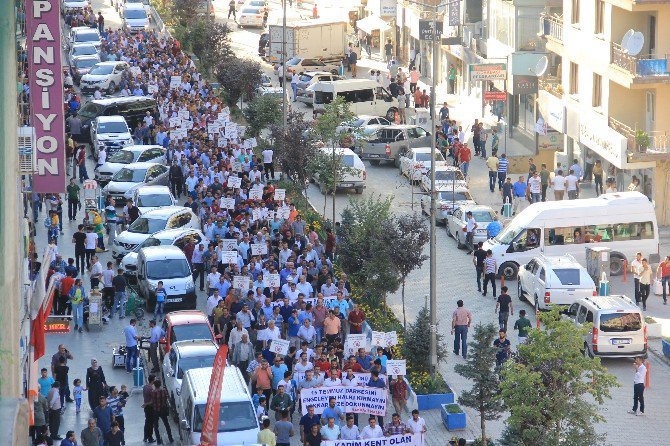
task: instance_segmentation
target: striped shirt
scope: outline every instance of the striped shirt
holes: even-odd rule
[[[506,173],[507,171],[509,161],[508,160],[505,156],[505,158],[501,157],[498,162],[498,167],[497,172],[502,173]]]
[[[495,273],[496,266],[496,262],[493,257],[488,257],[484,259],[485,269],[485,273],[487,274],[491,273]]]

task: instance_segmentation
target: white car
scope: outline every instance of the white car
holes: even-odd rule
[[[138,162],[154,162],[163,163],[165,160],[166,149],[161,146],[155,145],[130,145],[119,150],[111,156],[108,154],[107,161],[96,171],[96,180],[100,183],[105,183],[111,180],[114,174],[127,165]]]
[[[168,185],[168,168],[160,163],[140,162],[128,165],[120,170],[114,175],[109,183],[103,188],[102,193],[105,198],[113,198],[120,205],[133,197],[135,189],[147,185]]]
[[[548,310],[555,306],[570,306],[579,299],[596,296],[596,285],[584,267],[577,262],[573,256],[569,255],[562,256],[537,256],[519,270],[517,285],[518,289],[518,296],[520,300],[526,299],[530,303],[534,305],[536,310]]]
[[[177,206],[177,201],[168,186],[163,185],[156,185],[154,186],[143,186],[134,190],[133,201],[142,214],[154,209],[165,206]]]
[[[251,27],[264,28],[264,12],[262,8],[244,5],[238,15],[238,25],[240,28],[245,27]]]
[[[401,174],[405,176],[413,183],[419,182],[422,176],[423,175],[428,172],[431,164],[431,151],[430,147],[419,147],[415,148],[411,148],[406,152],[400,155],[400,168]],[[446,161],[439,150],[435,150],[435,166],[446,166]]]
[[[308,71],[296,74],[298,77],[296,84],[297,96],[296,101],[305,103],[310,106],[313,104],[313,97],[314,91],[308,88],[317,82],[326,81],[336,81],[344,79],[338,75],[329,72],[313,71]]]
[[[436,189],[452,185],[450,184],[455,181],[455,187],[463,187],[467,188],[467,182],[466,182],[462,172],[457,167],[442,165],[435,166],[435,185]],[[431,172],[429,168],[422,176],[421,174],[420,184],[422,189],[427,192],[431,190]]]
[[[170,399],[170,404],[175,413],[179,413],[178,406],[181,401],[180,394],[182,382],[185,372],[191,369],[197,369],[205,367],[212,367],[218,348],[214,342],[206,340],[187,340],[174,342],[171,346],[169,353],[163,358],[162,369],[162,378]]]
[[[82,10],[86,7],[91,5],[89,0],[62,0],[61,10],[64,13],[77,10]]]
[[[90,43],[80,43],[71,46],[69,52],[68,57],[71,62],[78,57],[87,56],[98,56],[99,54],[98,48],[94,45]]]
[[[120,116],[100,116],[91,122],[90,130],[90,137],[96,159],[98,158],[100,150],[105,147],[108,157],[114,154],[123,147],[133,145],[134,141],[131,135],[130,130],[124,117]]]
[[[339,125],[336,129],[337,133],[346,132],[355,132],[362,131],[370,126],[378,126],[373,129],[377,129],[381,126],[392,125],[386,118],[378,116],[364,115],[359,115],[353,120],[349,122],[344,122]]]
[[[85,43],[93,44],[96,48],[100,48],[102,44],[102,39],[99,32],[97,28],[93,28],[86,26],[81,26],[77,27],[71,28],[70,35],[70,45]]]
[[[115,238],[112,250],[112,257],[119,260],[152,235],[165,229],[176,228],[199,228],[200,223],[198,217],[194,214],[190,208],[181,206],[171,206],[169,207],[157,208],[142,215],[138,218],[124,231]]]
[[[339,180],[335,189],[354,189],[357,194],[361,194],[366,186],[366,170],[365,165],[358,155],[348,148],[334,148],[320,147],[316,149],[329,160],[335,150],[335,155],[340,161],[342,166],[346,166],[348,170]],[[313,179],[316,184],[318,184],[322,193],[329,192],[324,184],[320,184],[318,172],[315,172]]]
[[[466,212],[472,212],[473,217],[477,224],[473,238],[473,244],[486,241],[488,238],[487,230],[488,224],[492,222],[496,217],[496,213],[490,206],[471,204],[469,205],[463,205],[452,212],[447,219],[447,233],[456,240],[458,248],[465,247],[465,233],[463,230],[466,226]]]
[[[453,211],[461,206],[468,205],[475,205],[476,203],[473,198],[468,189],[463,187],[453,188],[449,186],[444,186],[436,189],[437,197],[436,207],[437,209],[436,219],[447,225],[447,220]],[[422,194],[421,199],[421,210],[423,214],[430,215],[430,195],[426,194]]]
[[[247,0],[242,7],[243,8],[248,7],[259,8],[263,12],[269,12],[269,6],[267,1],[265,0]]]
[[[186,244],[188,239],[193,239],[196,246],[202,242],[208,243],[207,239],[199,229],[189,228],[179,228],[175,229],[166,229],[158,232],[152,235],[143,242],[138,245],[121,259],[121,266],[124,270],[126,276],[131,279],[135,279],[137,272],[137,257],[140,249],[153,246],[165,246],[172,245],[183,249]]]
[[[124,8],[123,16],[123,24],[125,29],[130,32],[138,32],[146,30],[150,28],[149,17],[142,3],[127,3]]]
[[[108,94],[112,94],[116,91],[118,86],[121,82],[123,73],[129,65],[124,61],[108,61],[96,64],[87,74],[82,77],[80,87],[83,94],[91,94],[97,89]]]

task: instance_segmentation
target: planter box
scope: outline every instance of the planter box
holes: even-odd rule
[[[418,410],[424,410],[437,409],[442,407],[442,405],[447,404],[451,404],[455,402],[455,397],[453,393],[446,393],[442,394],[436,394],[420,395],[416,395]]]
[[[663,353],[666,357],[670,357],[670,342],[665,339],[663,339],[662,342],[662,349]]]
[[[647,330],[647,334],[649,338],[661,338],[663,335],[663,324],[659,323],[648,323],[647,325],[646,323]]]
[[[466,415],[464,412],[458,413],[449,413],[446,408],[447,404],[443,404],[441,407],[441,414],[443,422],[448,431],[452,431],[457,430],[461,430],[466,428]]]

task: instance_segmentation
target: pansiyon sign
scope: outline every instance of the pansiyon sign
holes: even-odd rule
[[[34,182],[33,191],[44,193],[61,193],[65,191],[66,174],[65,167],[65,148],[63,79],[61,59],[60,0],[27,0],[26,7],[27,46],[29,61],[31,123],[35,130],[36,170],[33,176]]]

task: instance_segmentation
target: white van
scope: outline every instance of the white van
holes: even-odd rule
[[[185,254],[181,249],[175,246],[154,246],[141,249],[138,254],[137,263],[137,282],[140,295],[146,300],[147,310],[153,312],[156,302],[155,291],[159,281],[162,281],[167,294],[165,305],[165,313],[177,310],[196,308],[196,292],[191,270]]]
[[[249,390],[238,368],[234,366],[227,366],[223,375],[221,390],[218,433],[216,442],[218,446],[245,445],[256,444],[259,428]],[[203,426],[203,422],[213,367],[189,369],[184,375],[180,395],[181,402],[178,415],[180,421],[179,426],[180,434],[183,444],[196,445],[200,444],[200,439]]]
[[[599,246],[611,248],[610,267],[612,275],[623,274],[624,261],[630,262],[637,252],[642,252],[653,263],[658,261],[659,243],[658,229],[654,207],[647,197],[638,192],[621,192],[612,194],[603,194],[596,198],[534,203],[522,211],[495,237],[485,242],[483,250],[491,250],[499,268],[498,273],[507,280],[516,279],[520,267],[541,254],[552,256],[570,254],[574,256],[578,262],[585,266],[585,248]]]
[[[332,157],[334,149],[336,158],[339,158],[342,165],[348,168],[338,183],[335,189],[355,189],[357,194],[362,194],[363,190],[366,186],[366,169],[364,164],[358,155],[348,148],[332,148],[322,147],[317,149],[324,157]],[[320,184],[319,179],[318,172],[315,172],[313,179],[316,184]],[[320,185],[321,192],[326,192],[324,185]]]
[[[598,296],[582,298],[570,306],[566,316],[573,320],[576,325],[593,324],[592,328],[584,338],[584,351],[591,357],[597,356],[606,357],[634,357],[647,355],[647,330],[643,314],[639,307],[626,296],[618,295]]]
[[[335,96],[343,97],[348,104],[351,112],[356,115],[368,115],[383,116],[393,123],[398,107],[398,101],[383,87],[374,81],[363,79],[347,79],[335,81],[319,81],[306,89],[313,92],[313,107],[315,116],[323,112],[325,105],[331,102]]]
[[[122,16],[125,29],[130,32],[138,32],[146,30],[150,28],[149,17],[143,3],[127,3],[124,7]]]

